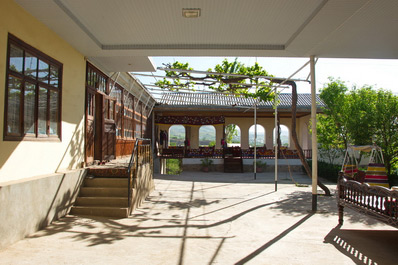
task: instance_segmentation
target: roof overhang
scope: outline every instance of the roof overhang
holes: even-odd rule
[[[353,1],[331,0],[271,0],[263,1],[249,0],[241,1],[235,0],[201,1],[189,2],[181,0],[148,1],[120,0],[116,1],[102,0],[86,0],[82,1],[68,0],[14,0],[26,10],[54,31],[92,61],[95,61],[111,72],[127,71],[154,71],[154,66],[148,56],[236,56],[279,57],[307,57],[312,55],[324,58],[359,58],[398,59],[398,17],[398,1],[384,0],[357,0]],[[200,8],[200,18],[186,18],[182,16],[182,8]]]

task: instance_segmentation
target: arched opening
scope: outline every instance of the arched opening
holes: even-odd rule
[[[204,125],[200,127],[199,132],[199,146],[206,146],[208,147],[215,146],[216,140],[216,130],[214,126],[212,125]]]
[[[249,129],[249,145],[250,147],[254,147],[255,139],[255,128],[257,128],[256,146],[259,147],[264,147],[265,145],[265,136],[266,136],[264,127],[262,125],[256,124],[258,125],[252,125]]]
[[[185,127],[182,125],[172,125],[169,129],[169,146],[184,146],[185,136]]]
[[[241,145],[241,131],[238,125],[232,124],[230,124],[225,127],[225,140],[226,142],[228,147],[238,146],[239,148]]]
[[[280,133],[281,145],[285,147],[289,147],[290,145],[290,133],[288,127],[284,125],[280,125],[281,132]],[[273,144],[276,145],[277,136],[276,135],[276,128],[274,128],[273,137]]]

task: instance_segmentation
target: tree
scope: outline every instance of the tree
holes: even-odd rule
[[[369,87],[366,86],[359,89],[354,88],[350,92],[346,97],[346,108],[344,108],[345,113],[346,117],[346,130],[348,133],[348,138],[351,144],[358,145],[365,145],[372,144],[372,138],[375,133],[375,115],[376,111],[375,107],[376,97],[376,91]]]
[[[367,145],[376,144],[381,147],[384,155],[387,172],[390,174],[391,170],[398,161],[398,98],[390,92],[382,90],[376,91],[371,87],[367,86],[360,88],[354,88],[349,91],[343,82],[339,80],[330,79],[331,82],[321,90],[320,97],[327,106],[324,110],[324,115],[318,115],[318,121],[317,125],[318,135],[318,140],[322,148],[333,150],[347,148],[348,144],[361,145]]]
[[[347,126],[347,112],[346,114],[347,104],[346,93],[348,89],[342,80],[336,80],[329,77],[330,82],[321,90],[320,97],[326,106],[323,110],[324,115],[318,115],[317,131],[318,135],[318,142],[328,149],[341,148],[343,144],[345,149],[348,139]]]
[[[398,97],[393,95],[390,91],[378,90],[375,100],[375,113],[374,117],[375,131],[374,140],[382,149],[384,157],[386,168],[389,175],[391,174],[391,170],[398,162]]]
[[[225,127],[225,129],[226,139],[225,139],[227,143],[231,143],[233,142],[233,138],[238,135],[238,130],[236,129],[236,125],[234,124],[230,124]]]
[[[328,160],[329,164],[334,164],[335,159],[339,157],[343,154],[342,150],[346,148],[344,143],[340,136],[340,131],[332,117],[327,115],[321,114],[317,114],[317,136],[319,148],[319,153],[320,157]]]

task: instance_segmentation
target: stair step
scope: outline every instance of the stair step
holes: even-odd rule
[[[127,197],[128,195],[128,188],[126,187],[122,188],[118,188],[98,187],[82,187],[79,196],[82,197]]]
[[[225,158],[224,161],[224,172],[229,173],[242,173],[243,171],[242,159],[240,158]]]
[[[114,207],[128,207],[128,198],[126,197],[78,197],[76,200],[75,205],[78,206],[95,206]]]
[[[84,186],[87,187],[123,187],[127,188],[128,183],[128,179],[126,178],[85,178],[84,182]]]
[[[242,172],[242,168],[224,168],[224,172],[229,173],[240,173]]]
[[[116,177],[114,178],[128,177],[127,168],[128,167],[98,167],[96,168],[90,168],[89,171],[89,175],[92,175],[98,177]]]
[[[90,206],[92,207],[84,206],[73,206],[69,214],[76,215],[94,216],[111,217],[125,218],[128,217],[128,208],[126,207],[108,207]]]

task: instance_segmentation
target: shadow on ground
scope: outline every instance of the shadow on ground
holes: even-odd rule
[[[194,236],[190,237],[166,231],[178,228],[185,230],[191,228],[202,229],[221,226],[221,225],[232,222],[254,211],[277,204],[279,202],[271,201],[240,211],[221,220],[214,221],[213,223],[199,224],[190,224],[188,221],[199,216],[190,217],[188,213],[185,218],[180,218],[180,215],[175,218],[163,219],[159,212],[151,213],[148,207],[144,207],[131,216],[129,224],[123,224],[122,220],[99,217],[83,217],[69,216],[61,219],[38,233],[31,237],[39,237],[52,235],[58,233],[68,233],[67,236],[80,241],[86,241],[90,247],[100,244],[110,244],[114,242],[128,237],[175,238],[204,238]],[[167,205],[168,209],[180,210],[183,214],[190,211],[190,209],[213,204],[218,204],[218,200],[211,201],[195,199],[185,203],[181,202],[162,200],[156,200],[152,203]],[[213,211],[200,215],[201,216],[223,210],[230,207],[234,207],[238,205],[261,197],[265,197],[274,192],[269,192],[225,206]],[[146,221],[150,221],[151,225],[146,226]],[[209,236],[206,238],[221,238]],[[161,221],[162,225],[155,225]],[[195,190],[192,184],[192,192]],[[152,199],[148,198],[148,203]]]
[[[229,204],[221,204],[219,208],[213,207],[219,204],[221,200],[194,199],[193,193],[203,190],[197,188],[196,182],[203,182],[196,176],[190,187],[185,190],[175,191],[185,194],[180,201],[174,196],[166,197],[159,191],[159,196],[150,196],[140,209],[136,210],[130,218],[122,220],[97,217],[81,217],[71,216],[61,219],[32,237],[48,236],[58,233],[65,233],[60,237],[71,238],[76,241],[86,242],[88,247],[104,244],[111,244],[127,238],[173,238],[181,240],[180,259],[181,265],[185,254],[185,243],[187,239],[217,239],[221,242],[211,260],[215,260],[225,241],[232,236],[197,235],[186,232],[191,228],[196,229],[217,228],[234,221],[248,214],[264,208],[269,209],[276,216],[286,217],[290,216],[299,217],[298,221],[240,260],[235,264],[243,264],[251,260],[315,215],[310,211],[312,196],[309,188],[295,187],[293,192],[278,193],[273,191],[262,192],[233,201]],[[388,240],[392,241],[398,237],[398,230],[391,234],[385,231],[379,231],[375,233],[368,231],[343,230],[338,227],[330,231],[323,243],[333,244],[341,253],[350,257],[354,262],[363,261],[359,258],[364,257],[368,260],[379,261],[380,257],[369,248],[370,243],[376,244],[379,240],[383,241],[385,235]],[[334,196],[318,196],[318,214],[326,217],[335,218],[337,226],[338,221],[337,202]],[[345,213],[345,219],[350,222],[359,222],[370,226],[377,223],[376,221],[347,209]],[[190,222],[198,217],[203,218],[207,215],[220,213],[221,218],[205,222]],[[213,204],[212,210],[194,216],[189,212],[196,208],[205,207]],[[215,189],[230,185],[226,183],[219,185],[215,184],[203,189]],[[178,214],[165,216],[167,210],[177,211]],[[161,205],[162,211],[151,211],[155,205]],[[237,211],[228,211],[227,215],[225,210],[233,207]],[[366,244],[362,244],[363,238],[367,238]],[[260,200],[252,204],[246,204],[255,200]],[[244,179],[248,176],[234,178],[237,179]],[[396,243],[391,249],[397,250]],[[360,257],[356,253],[362,253]]]
[[[148,209],[145,207],[133,214],[129,219],[135,219],[133,224],[126,225],[120,222],[116,219],[97,217],[79,217],[71,216],[61,219],[32,237],[37,237],[49,235],[62,232],[68,232],[74,234],[72,237],[77,240],[87,241],[91,247],[98,244],[109,244],[113,241],[121,240],[126,237],[162,237],[162,230],[176,228],[196,228],[200,229],[214,227],[236,220],[249,213],[268,206],[272,210],[276,210],[276,215],[293,216],[302,216],[310,213],[309,208],[311,204],[311,194],[307,191],[296,191],[287,195],[286,198],[276,201],[271,201],[264,203],[248,209],[243,210],[222,220],[204,225],[190,224],[185,220],[178,217],[168,219],[166,225],[160,225],[142,226],[143,221],[152,221],[156,222],[160,217],[161,212],[149,214]],[[220,203],[218,200],[211,201],[196,199],[188,202],[169,201],[165,200],[159,200],[153,203],[166,204],[169,209],[185,211],[189,209]],[[334,197],[319,196],[318,201],[318,213],[327,217],[331,216],[336,218],[336,225],[338,221],[336,201]],[[359,222],[368,225],[372,225],[377,223],[377,221],[355,213],[348,209],[345,213],[345,218],[351,222]],[[274,192],[268,192],[250,199],[246,199],[204,214],[203,215],[225,210],[227,208],[234,207],[251,200],[266,196]],[[96,224],[99,222],[103,227],[99,230]],[[176,235],[172,237],[182,237]]]
[[[398,231],[390,230],[352,230],[342,229],[338,226],[331,230],[329,234],[325,237],[324,242],[332,245],[343,254],[349,257],[355,264],[365,264],[369,265],[374,264],[397,264],[397,260],[398,246],[397,242],[398,236]]]

